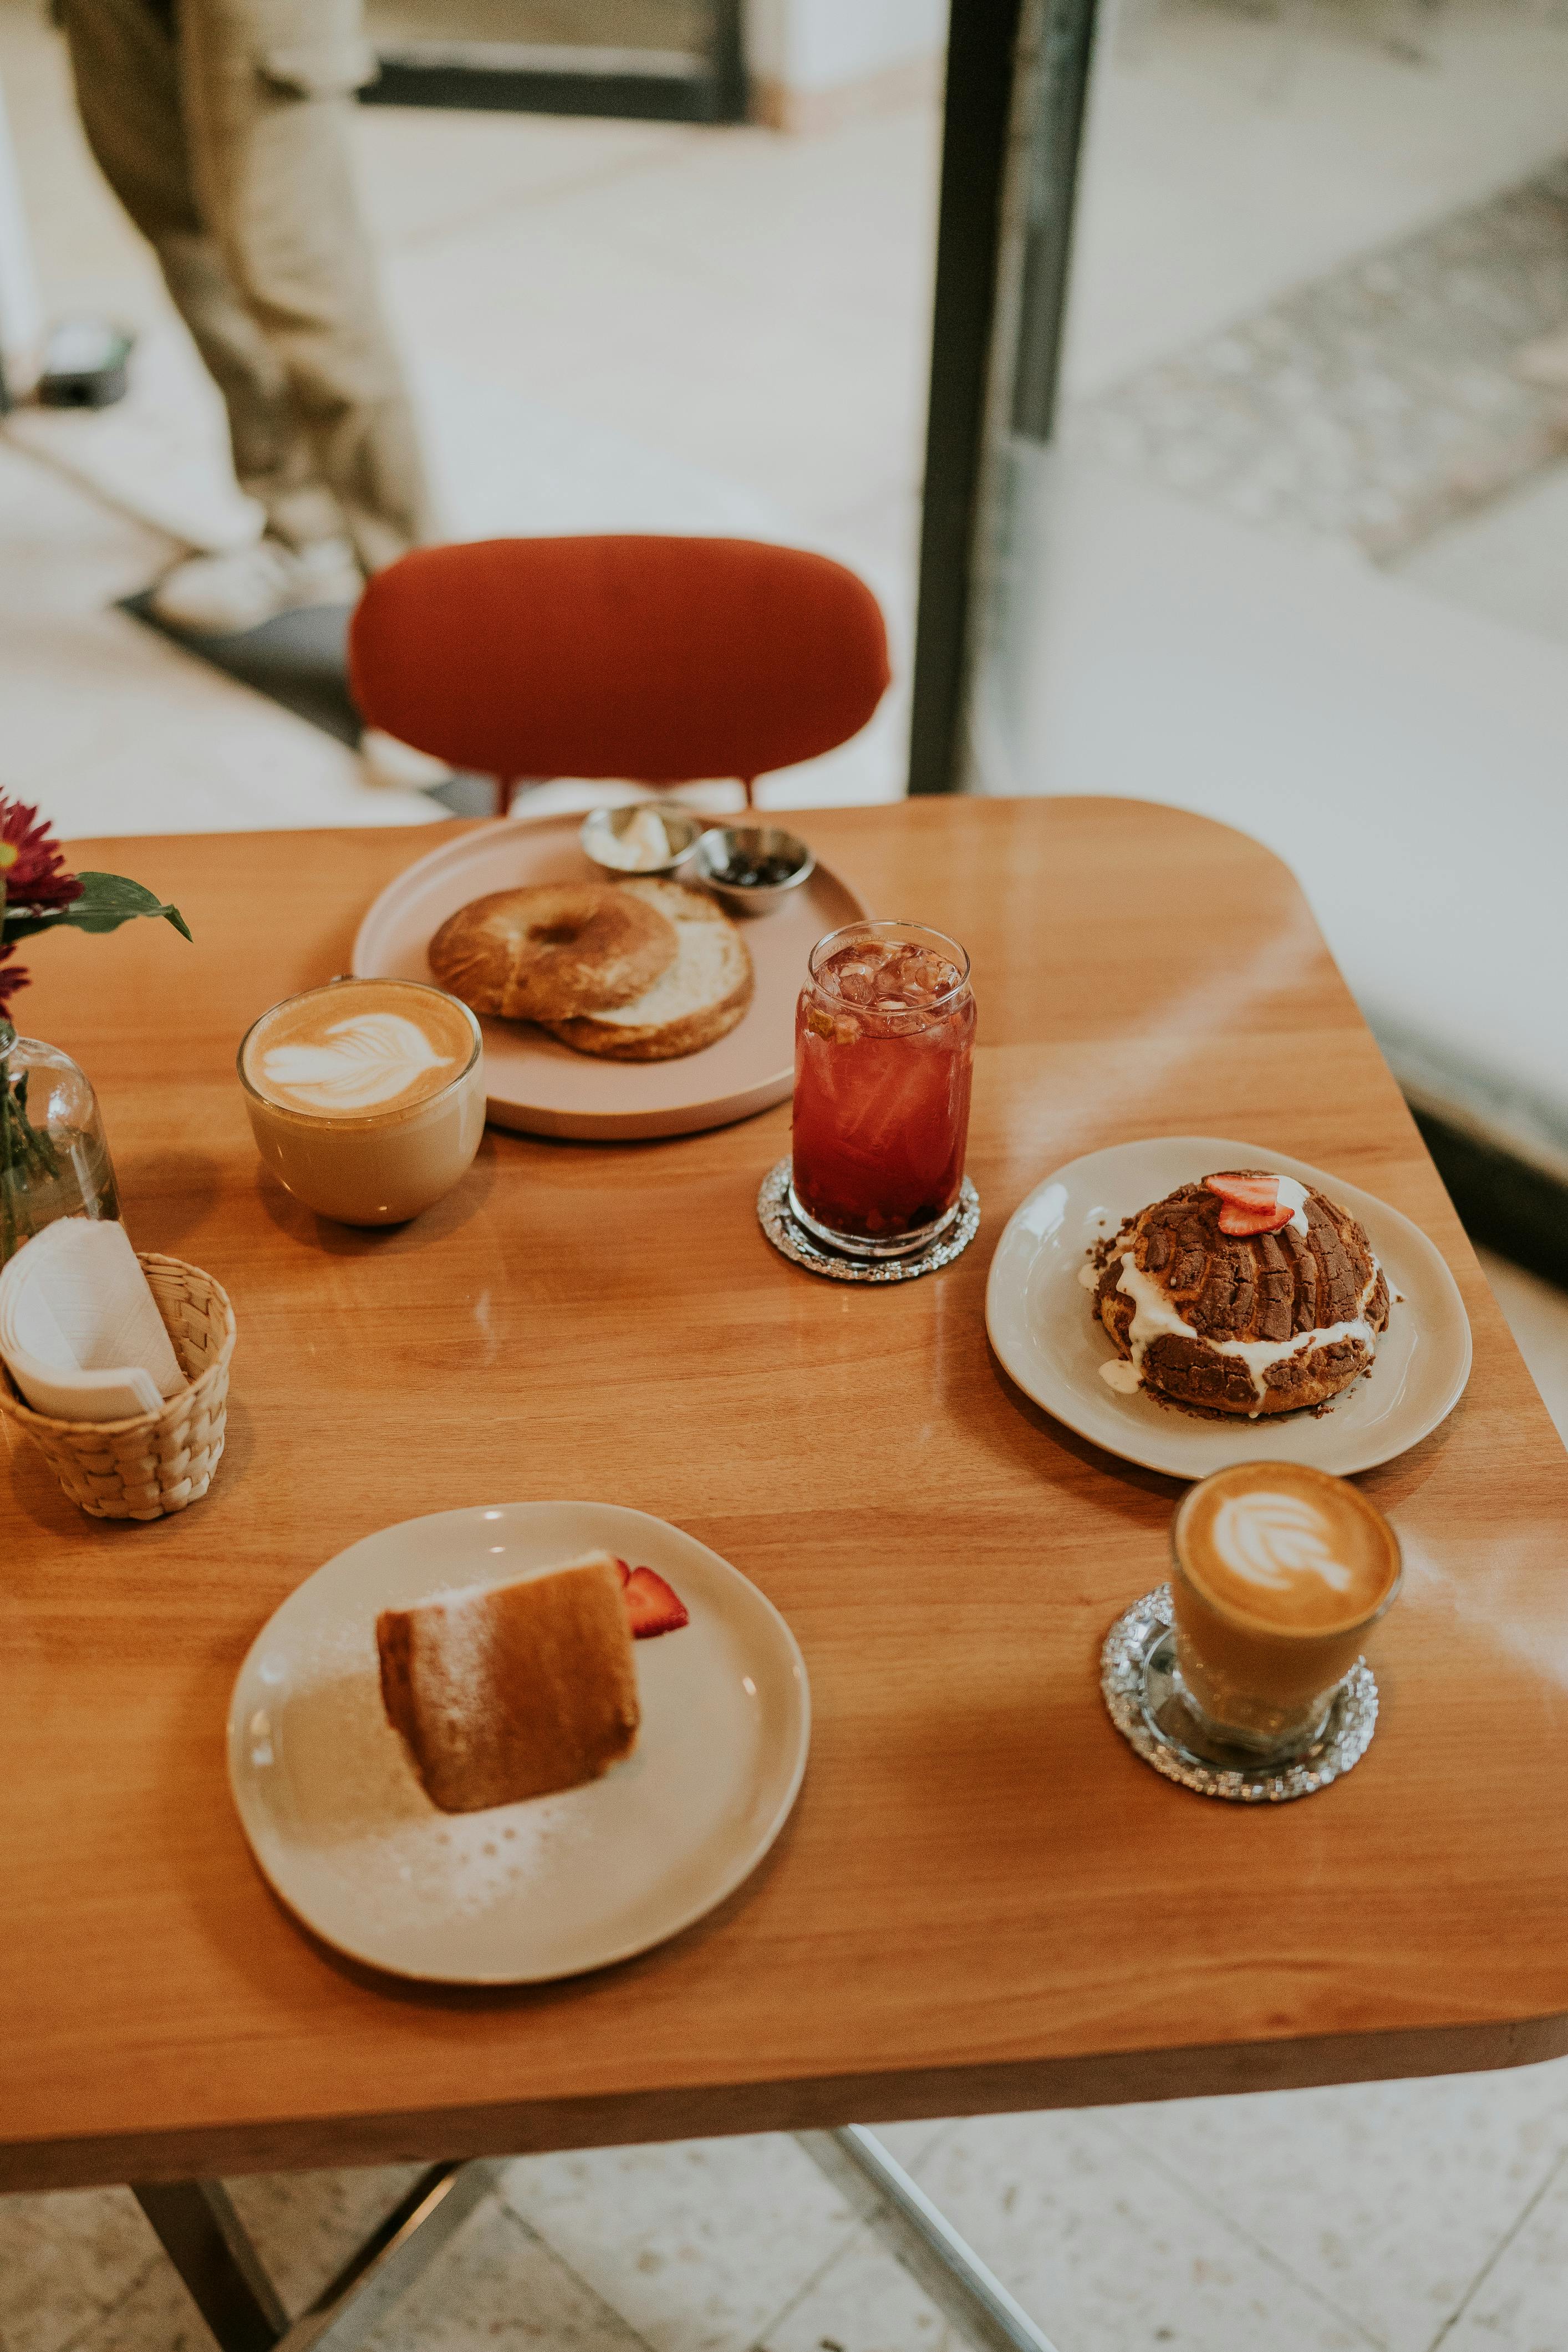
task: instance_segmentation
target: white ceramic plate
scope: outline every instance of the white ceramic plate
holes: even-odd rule
[[[1106,1450],[1156,1470],[1193,1480],[1237,1462],[1258,1459],[1299,1461],[1341,1475],[1366,1470],[1407,1450],[1443,1421],[1464,1391],[1471,1363],[1471,1332],[1458,1287],[1436,1245],[1406,1217],[1374,1197],[1319,1169],[1252,1144],[1203,1137],[1161,1137],[1091,1152],[1054,1171],[1022,1202],[1001,1235],[987,1278],[987,1327],[995,1353],[1016,1384],[1047,1411]],[[1142,1391],[1119,1395],[1101,1380],[1100,1367],[1116,1356],[1111,1341],[1091,1319],[1091,1299],[1079,1277],[1092,1244],[1119,1227],[1124,1217],[1211,1171],[1236,1167],[1268,1167],[1326,1192],[1360,1220],[1398,1298],[1372,1369],[1320,1419],[1307,1413],[1214,1423],[1156,1402]]]
[[[533,1133],[595,1140],[627,1139],[692,1132],[733,1122],[784,1099],[793,1088],[795,1010],[811,948],[826,933],[863,918],[866,909],[846,885],[822,865],[772,913],[739,921],[755,969],[755,992],[744,1017],[728,1035],[695,1055],[656,1064],[616,1063],[578,1054],[531,1024],[483,1019],[489,1117],[499,1125]],[[362,922],[352,954],[354,975],[431,981],[426,949],[439,925],[468,901],[490,892],[526,885],[608,878],[587,860],[579,840],[580,815],[538,822],[502,820],[455,839],[412,864],[381,893]]]
[[[810,1734],[805,1666],[789,1627],[763,1594],[724,1559],[678,1528],[635,1509],[595,1504],[539,1501],[451,1511],[406,1521],[364,1538],[322,1566],[281,1604],[254,1643],[237,1679],[228,1724],[229,1779],[243,1826],[264,1874],[285,1903],[327,1943],[375,1968],[430,1981],[509,1983],[548,1979],[610,1964],[672,1936],[723,1900],[755,1867],[780,1832],[801,1785]],[[598,1547],[658,1570],[689,1610],[687,1627],[635,1646],[643,1722],[634,1755],[597,1781],[561,1795],[466,1815],[444,1816],[427,1800],[382,1710],[374,1636],[376,1612],[457,1584],[506,1580]]]

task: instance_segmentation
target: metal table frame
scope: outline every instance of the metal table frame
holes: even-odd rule
[[[504,2158],[437,2164],[426,2171],[306,2310],[291,2321],[221,2181],[207,2179],[134,2186],[133,2192],[222,2352],[350,2352],[410,2285],[497,2181]],[[868,2128],[851,2126],[796,2134],[798,2143],[949,2320],[982,2352],[1055,2352],[1050,2343]]]

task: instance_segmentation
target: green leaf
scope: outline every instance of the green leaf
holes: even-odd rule
[[[127,877],[98,872],[84,872],[78,877],[83,886],[80,897],[64,908],[34,915],[6,908],[3,935],[8,940],[19,940],[61,928],[76,928],[94,934],[112,931],[130,919],[143,916],[163,918],[187,940],[193,937],[184,919],[173,905],[158,900],[153,892]]]

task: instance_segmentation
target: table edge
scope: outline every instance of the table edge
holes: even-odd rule
[[[1517,2068],[1568,2056],[1568,2011],[1531,2018],[1275,2040],[1100,2053],[1074,2057],[665,2089],[598,2096],[331,2116],[0,2144],[0,2193],[50,2191],[134,2182],[503,2156],[942,2117],[1079,2108]]]

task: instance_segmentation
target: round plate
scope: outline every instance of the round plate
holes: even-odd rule
[[[657,1064],[616,1063],[576,1053],[531,1024],[483,1018],[489,1117],[499,1125],[533,1133],[593,1140],[631,1139],[699,1131],[736,1121],[784,1099],[794,1088],[794,1013],[812,946],[827,932],[864,918],[865,908],[848,887],[819,863],[810,879],[772,913],[738,922],[755,965],[755,992],[745,1015],[729,1034],[697,1054]],[[377,898],[359,928],[351,961],[355,976],[430,980],[426,945],[441,923],[466,903],[489,892],[525,885],[605,879],[580,847],[580,815],[539,821],[501,820],[451,841],[409,866]]]
[[[1011,1217],[994,1253],[988,1277],[986,1312],[991,1343],[1008,1374],[1037,1403],[1110,1453],[1179,1477],[1195,1480],[1230,1464],[1258,1459],[1297,1461],[1342,1475],[1366,1470],[1407,1450],[1444,1420],[1464,1391],[1471,1363],[1471,1333],[1458,1287],[1436,1247],[1403,1213],[1322,1170],[1250,1143],[1199,1137],[1163,1137],[1111,1147],[1068,1162],[1035,1188]],[[1325,1192],[1360,1220],[1398,1298],[1372,1370],[1320,1417],[1310,1412],[1229,1421],[1207,1420],[1156,1402],[1144,1391],[1120,1395],[1100,1378],[1099,1368],[1117,1356],[1111,1342],[1090,1318],[1090,1296],[1079,1278],[1092,1244],[1116,1231],[1124,1217],[1211,1171],[1234,1167],[1265,1167]]]
[[[768,1601],[726,1560],[679,1529],[636,1509],[596,1504],[539,1501],[451,1511],[406,1521],[361,1540],[317,1570],[281,1604],[254,1643],[237,1679],[228,1722],[229,1780],[243,1827],[263,1872],[282,1900],[324,1941],[375,1968],[426,1980],[475,1983],[536,1982],[605,1966],[667,1939],[725,1899],[754,1868],[776,1838],[798,1794],[809,1741],[809,1697],[805,1666],[792,1632]],[[635,1646],[643,1721],[634,1755],[597,1781],[556,1796],[465,1815],[443,1815],[426,1799],[382,1708],[374,1634],[376,1613],[456,1585],[509,1579],[600,1547],[665,1575],[690,1612],[686,1628]]]

